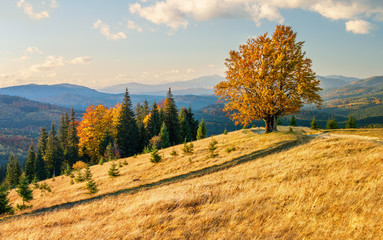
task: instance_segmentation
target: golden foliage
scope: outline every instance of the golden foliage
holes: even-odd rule
[[[249,39],[247,44],[240,45],[239,51],[230,51],[230,56],[226,61],[225,65],[227,66],[226,77],[227,80],[219,83],[215,88],[215,92],[225,104],[224,110],[232,113],[231,118],[237,123],[242,123],[246,125],[260,118],[266,121],[266,131],[271,130],[276,130],[276,121],[277,117],[297,112],[305,102],[310,104],[313,103],[319,106],[322,102],[321,97],[316,93],[320,90],[319,85],[319,80],[316,80],[315,75],[311,68],[312,63],[310,59],[305,57],[305,53],[302,49],[303,41],[296,42],[296,35],[289,26],[278,25],[271,38],[266,34],[262,35],[255,39]]]
[[[73,164],[72,168],[75,169],[81,169],[86,167],[88,165],[86,163],[81,161],[78,161],[74,164]]]
[[[93,160],[97,160],[99,157],[100,143],[103,138],[107,132],[115,139],[117,133],[116,130],[116,126],[121,110],[121,104],[117,104],[114,108],[109,109],[103,105],[93,106],[88,107],[81,121],[78,126],[78,130],[80,153],[82,154],[87,153]]]

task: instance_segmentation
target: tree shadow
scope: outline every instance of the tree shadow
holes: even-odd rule
[[[33,211],[14,216],[10,216],[0,219],[0,222],[7,220],[25,216],[48,212],[63,209],[68,209],[73,207],[77,205],[99,200],[105,197],[112,196],[116,196],[122,194],[132,194],[136,193],[140,191],[144,191],[167,185],[191,179],[200,177],[217,172],[228,169],[241,164],[256,160],[256,159],[284,151],[286,151],[294,147],[305,144],[312,140],[313,137],[301,135],[297,139],[290,141],[284,141],[266,149],[259,150],[244,156],[242,156],[226,162],[201,169],[193,171],[173,177],[167,178],[154,182],[145,184],[130,188],[120,190],[111,193],[107,193],[90,198],[56,205],[44,208],[33,210]]]

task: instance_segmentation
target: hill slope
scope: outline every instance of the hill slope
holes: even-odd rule
[[[258,135],[256,129],[235,132],[214,137],[218,142],[218,158],[207,158],[210,139],[195,142],[194,155],[182,156],[179,146],[161,151],[164,161],[156,165],[149,162],[149,154],[127,159],[129,165],[120,168],[121,176],[114,179],[108,178],[106,173],[111,163],[90,167],[100,190],[94,198],[85,194],[84,183],[69,184],[70,177],[56,177],[55,181],[45,180],[52,187],[53,193],[42,193],[35,189],[32,214],[0,220],[0,237],[7,239],[79,239],[166,239],[170,238],[183,239],[268,239],[272,238],[295,239],[358,239],[362,238],[377,239],[382,238],[381,226],[383,222],[382,210],[383,164],[383,130],[340,131],[308,136],[282,133]],[[10,200],[20,203],[20,199],[12,191]],[[179,156],[169,156],[171,149],[177,150]],[[227,153],[226,148],[234,146],[237,150]]]
[[[32,142],[37,142],[41,127],[50,128],[52,122],[57,123],[62,113],[69,112],[69,109],[49,104],[32,101],[24,98],[14,96],[0,95],[0,165],[4,165],[8,160],[10,153],[13,153],[21,160],[26,157],[28,148]]]

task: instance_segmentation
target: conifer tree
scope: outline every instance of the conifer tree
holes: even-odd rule
[[[86,189],[89,191],[86,193],[90,194],[94,194],[98,192],[98,189],[95,181],[91,178],[89,180],[88,178],[86,185]]]
[[[62,114],[61,117],[58,134],[58,140],[60,145],[64,152],[65,152],[67,145],[68,141],[69,127],[69,117],[68,113],[64,113],[66,114]]]
[[[36,155],[34,150],[34,146],[35,145],[31,144],[29,149],[28,152],[27,158],[25,164],[25,172],[28,182],[31,183],[34,177],[35,173],[35,161]]]
[[[116,177],[120,175],[119,171],[115,162],[116,161],[113,161],[109,170],[108,171],[108,175],[111,177]]]
[[[217,152],[216,154],[215,151],[217,148],[217,146],[215,146],[219,143],[213,138],[212,138],[208,148],[210,153],[209,157],[212,158],[214,158],[218,156]]]
[[[113,144],[114,141],[108,130],[106,130],[105,134],[103,136],[102,141],[101,139],[99,150],[100,156],[104,156],[105,152],[106,151],[109,144]]]
[[[115,160],[114,151],[113,145],[111,142],[107,147],[105,152],[104,155],[107,160],[108,161]]]
[[[282,125],[282,122],[280,117],[278,117],[277,120],[277,125]]]
[[[38,143],[38,148],[41,152],[44,157],[45,153],[47,147],[48,137],[48,133],[46,129],[47,128],[42,127],[41,130],[40,137]]]
[[[153,163],[157,163],[161,161],[161,157],[158,153],[158,150],[155,146],[152,148],[150,161]]]
[[[0,167],[0,184],[5,180],[6,174],[6,167],[2,165]]]
[[[150,139],[153,137],[158,135],[160,131],[162,123],[161,122],[159,113],[158,108],[156,102],[154,102],[152,108],[150,112],[150,117],[149,117],[147,125],[148,139]]]
[[[18,185],[16,191],[21,198],[22,198],[23,204],[24,207],[25,205],[24,201],[25,202],[28,202],[33,199],[33,196],[32,191],[29,187],[29,184],[27,179],[24,173],[23,173],[20,178],[20,180]]]
[[[79,161],[79,145],[78,147],[79,142],[79,138],[77,134],[77,124],[74,110],[72,107],[71,111],[69,124],[68,133],[67,146],[66,156],[66,161],[71,167],[75,162]]]
[[[178,118],[178,113],[174,99],[170,89],[170,87],[166,98],[164,104],[164,121],[166,125],[167,129],[169,133],[169,140],[171,145],[175,145],[180,143],[182,142],[180,134],[180,128]]]
[[[18,161],[17,157],[12,154],[11,154],[9,158],[9,162],[7,166],[6,180],[5,178],[6,183],[9,188],[13,188],[19,184],[20,177],[21,175],[21,170]]]
[[[357,124],[354,116],[353,115],[349,115],[349,117],[346,123],[346,128],[357,128]]]
[[[189,122],[187,118],[187,112],[186,108],[181,108],[179,115],[179,116],[180,134],[182,138],[188,142],[192,140],[191,128]]]
[[[296,119],[294,115],[293,115],[290,120],[290,126],[296,126]]]
[[[66,168],[65,168],[64,172],[66,176],[70,176],[71,172],[72,174],[72,169],[69,164],[66,164]]]
[[[138,131],[139,135],[138,144],[138,152],[142,152],[143,148],[147,145],[149,141],[147,131],[143,122],[139,122],[138,125]]]
[[[136,110],[136,119],[138,130],[138,136],[139,134],[138,141],[138,152],[141,152],[143,149],[147,144],[149,140],[148,141],[148,136],[147,131],[144,124],[144,120],[149,111],[149,108],[148,103],[145,99],[144,105],[142,105],[139,103],[137,103]]]
[[[338,127],[337,121],[335,117],[333,116],[331,116],[329,120],[328,120],[326,125],[326,129],[337,129]]]
[[[313,118],[313,119],[310,125],[310,128],[316,130],[314,129],[319,129],[319,126],[317,122],[316,123],[316,119],[314,115]]]
[[[161,144],[161,148],[165,148],[170,147],[169,136],[169,132],[168,134],[167,128],[165,123],[163,123],[159,134],[161,141],[160,140]]]
[[[164,109],[163,107],[159,107],[158,109],[159,117],[159,122],[160,122],[159,126],[161,127],[163,122],[165,121],[165,116]]]
[[[13,213],[13,209],[9,202],[8,196],[9,192],[7,190],[4,185],[0,185],[0,216],[2,216],[4,214],[11,214]]]
[[[134,113],[132,109],[132,105],[130,97],[127,88],[124,97],[124,101],[122,104],[122,109],[117,125],[117,142],[118,146],[121,151],[121,157],[128,157],[133,155],[137,153],[138,149],[138,140],[139,136],[137,124],[134,118]]]
[[[199,125],[197,132],[197,140],[200,140],[206,137],[207,132],[205,123],[203,119],[202,119]]]
[[[223,134],[226,135],[228,134],[227,129],[225,127]]]
[[[77,169],[77,174],[75,178],[75,181],[78,182],[83,182],[85,180],[83,174],[82,173],[82,169]]]
[[[39,181],[44,180],[47,178],[47,172],[44,159],[43,160],[42,150],[40,149],[38,149],[36,154],[35,163],[35,175],[36,177]]]
[[[191,141],[192,141],[196,140],[197,132],[199,124],[199,121],[195,119],[194,118],[194,113],[193,115],[190,105],[186,113],[187,114],[187,118],[191,131]]]
[[[62,158],[62,154],[61,149],[59,145],[58,139],[56,135],[56,132],[54,123],[52,123],[48,138],[47,147],[44,158],[46,163],[46,167],[48,172],[48,176],[54,176],[52,175],[58,176],[61,174]]]
[[[91,180],[93,175],[92,174],[90,170],[89,165],[87,165],[85,169],[84,175],[84,179],[88,181]]]

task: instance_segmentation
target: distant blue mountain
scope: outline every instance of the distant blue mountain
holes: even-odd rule
[[[218,75],[212,75],[210,76],[205,76],[186,81],[180,81],[158,84],[151,85],[147,84],[143,84],[135,82],[115,85],[99,89],[99,91],[107,93],[123,93],[127,87],[130,93],[134,94],[155,95],[164,95],[168,90],[170,86],[174,95],[212,95],[214,91],[213,92],[213,87],[220,82],[226,79]]]
[[[108,107],[111,107],[123,101],[123,93],[115,94],[103,93],[93,89],[82,86],[68,84],[46,85],[28,84],[30,85],[25,85],[2,88],[0,88],[0,94],[23,97],[36,101],[53,104],[64,107],[77,109],[83,111],[91,105],[97,105],[102,104]],[[204,96],[186,95],[175,95],[173,91],[172,91],[175,97],[176,103],[178,107],[187,107],[191,106],[195,111],[202,108],[217,101],[217,97],[209,95]],[[129,92],[134,106],[139,102],[146,100],[151,104],[155,101],[160,102],[166,98],[167,89],[162,91],[158,91],[156,95],[132,94],[129,88]]]

